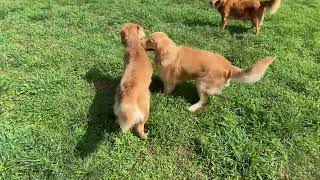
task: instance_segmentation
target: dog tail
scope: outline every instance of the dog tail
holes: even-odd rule
[[[122,103],[119,108],[120,114],[120,115],[118,118],[118,122],[122,131],[125,132],[132,128],[134,125],[140,123],[142,120],[143,122],[144,117],[143,113],[140,110],[136,104],[130,104]]]
[[[267,11],[268,9],[271,15],[276,13],[280,7],[281,1],[282,0],[271,0],[267,1],[262,1],[260,2],[262,6],[263,7],[267,9]]]
[[[261,60],[257,62],[250,68],[244,70],[234,66],[231,67],[231,74],[230,79],[232,80],[236,80],[241,82],[250,83],[254,83],[260,80],[264,75],[270,64],[273,62],[274,58],[275,57],[266,57]]]

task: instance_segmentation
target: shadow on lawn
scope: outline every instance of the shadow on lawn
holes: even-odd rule
[[[214,22],[212,21],[205,21],[194,19],[189,19],[184,21],[183,20],[183,24],[191,27],[202,26],[210,26],[214,25]]]
[[[78,143],[76,147],[76,151],[79,156],[83,158],[96,151],[97,147],[104,139],[106,133],[111,134],[119,131],[118,125],[114,122],[116,118],[113,112],[114,98],[117,86],[120,81],[120,77],[115,78],[108,75],[104,74],[97,68],[93,68],[86,74],[85,78],[89,84],[93,84],[95,91],[95,96],[93,101],[89,109],[87,117],[87,127],[85,135],[81,139]],[[172,95],[178,97],[185,98],[188,102],[193,103],[198,100],[197,92],[194,84],[190,83],[184,83],[177,87]],[[157,77],[153,75],[152,80],[150,87],[151,93],[163,92],[163,84],[161,80]]]
[[[222,32],[223,31],[220,26],[218,21],[218,23],[211,21],[213,22],[208,21],[196,20],[187,20],[182,23],[184,24],[191,27],[202,26],[214,26],[211,28],[220,28]],[[229,33],[233,35],[238,34],[243,34],[247,32],[251,29],[251,27],[247,27],[242,25],[237,25],[227,24],[227,27],[226,25],[225,30],[231,32]]]
[[[192,104],[198,101],[199,99],[195,84],[191,82],[183,82],[183,83],[177,86],[172,94],[171,94],[168,96],[180,97],[184,99],[188,102]],[[162,82],[159,77],[155,76],[152,77],[152,82],[150,86],[150,89],[151,93],[155,93],[159,92],[163,93],[164,91],[163,83]]]
[[[96,68],[92,68],[87,73],[85,77],[88,83],[93,84],[95,91],[95,96],[93,101],[89,109],[87,116],[87,127],[86,132],[78,143],[76,147],[76,151],[79,156],[83,158],[96,151],[99,145],[105,138],[105,133],[111,134],[120,131],[119,127],[115,122],[116,117],[113,112],[114,98],[117,87],[122,77],[113,77],[107,74],[104,74],[100,69]],[[163,86],[161,80],[156,77],[151,77],[153,78],[152,82],[150,86],[151,93],[160,92]]]
[[[95,96],[93,101],[89,109],[87,117],[87,127],[85,135],[81,139],[78,143],[76,149],[82,159],[96,150],[100,142],[104,139],[105,133],[111,133],[116,132],[118,128],[116,124],[114,123],[115,119],[113,112],[114,97],[117,86],[120,80],[120,77],[114,78],[109,75],[103,74],[98,68],[93,68],[86,74],[85,78],[88,83],[92,83],[95,89]]]
[[[251,27],[247,27],[240,25],[227,25],[225,29],[229,31],[230,33],[230,34],[234,35],[235,34],[243,34],[247,32],[251,29]]]

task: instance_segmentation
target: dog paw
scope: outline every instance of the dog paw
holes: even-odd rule
[[[148,138],[149,133],[147,132],[148,133],[139,134],[140,138],[144,140],[147,140]]]
[[[141,136],[141,139],[146,140],[148,139],[148,135],[146,134],[145,134]]]
[[[188,110],[188,111],[192,112],[196,112],[199,108],[198,106],[193,105],[189,107]]]

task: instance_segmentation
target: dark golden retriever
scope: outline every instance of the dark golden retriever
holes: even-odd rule
[[[280,6],[281,0],[271,0],[267,1],[251,0],[211,0],[210,3],[212,7],[217,9],[220,12],[221,16],[221,21],[220,26],[224,29],[227,23],[229,18],[237,19],[242,20],[249,20],[256,29],[256,34],[258,34],[263,24],[265,14],[265,10],[269,10],[271,14],[275,14],[279,8]]]

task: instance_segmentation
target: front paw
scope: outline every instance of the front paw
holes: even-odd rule
[[[164,89],[164,93],[167,95],[171,94],[174,90],[174,87],[167,87]]]
[[[166,91],[165,89],[164,94],[166,95],[170,95],[171,93],[171,91]]]

